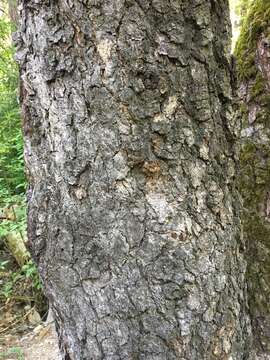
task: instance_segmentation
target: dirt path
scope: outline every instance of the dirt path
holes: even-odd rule
[[[53,325],[39,325],[30,333],[26,334],[21,337],[9,335],[6,335],[2,340],[2,344],[0,344],[0,360],[9,360],[13,359],[20,360],[61,360],[60,354],[58,349],[57,338]]]

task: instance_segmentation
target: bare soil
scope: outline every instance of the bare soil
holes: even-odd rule
[[[0,360],[9,360],[13,359],[20,360],[62,360],[59,352],[58,345],[57,337],[53,323],[48,325],[39,325],[32,331],[21,336],[15,335],[6,335],[0,339]]]

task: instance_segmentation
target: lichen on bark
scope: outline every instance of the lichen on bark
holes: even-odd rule
[[[251,356],[250,347],[249,319],[246,312],[245,267],[241,246],[238,193],[235,188],[238,126],[232,104],[232,77],[229,51],[230,31],[228,2],[223,0],[166,1],[162,0],[90,0],[50,1],[21,1],[21,28],[17,35],[17,58],[21,67],[26,165],[30,184],[28,194],[28,221],[29,241],[55,315],[63,357],[71,360],[96,359],[179,359],[184,360],[247,359]]]
[[[247,277],[249,292],[249,302],[255,345],[259,356],[263,354],[270,354],[270,307],[269,303],[270,295],[270,215],[269,209],[270,199],[270,129],[269,125],[270,113],[270,53],[269,49],[270,41],[270,5],[268,1],[254,0],[243,24],[243,26],[236,50],[236,54],[238,62],[238,71],[240,82],[240,91],[243,126],[242,133],[242,148],[241,152],[239,186],[244,202],[243,218],[244,235],[247,245],[247,258],[248,262]]]

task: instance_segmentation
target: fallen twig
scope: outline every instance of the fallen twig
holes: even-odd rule
[[[8,326],[5,328],[1,330],[0,329],[0,334],[4,333],[5,332],[11,328],[13,326],[18,323],[22,320],[24,319],[33,311],[34,307],[33,307],[21,317],[13,322]]]

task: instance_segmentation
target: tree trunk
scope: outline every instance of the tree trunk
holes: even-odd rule
[[[236,50],[239,65],[240,87],[240,92],[242,103],[243,120],[240,182],[239,185],[244,201],[243,221],[245,242],[247,243],[247,256],[248,264],[247,273],[249,293],[249,302],[255,346],[259,357],[267,354],[270,359],[270,223],[270,133],[269,128],[270,106],[270,43],[269,39],[270,33],[269,29],[270,21],[270,3],[262,0],[255,0],[244,23]]]
[[[227,0],[203,1],[128,0],[48,1],[30,0],[20,2],[21,29],[17,36],[17,55],[23,78],[22,98],[26,165],[29,179],[28,202],[28,227],[30,246],[54,310],[63,358],[75,360],[90,359],[247,359],[250,352],[249,322],[246,313],[245,270],[240,233],[238,196],[234,186],[237,126],[232,106],[231,71],[229,52],[230,28]]]
[[[18,12],[17,5],[18,7],[17,0],[7,0],[8,5],[8,9],[9,17],[14,25],[17,26],[18,24],[19,19],[18,18]]]

